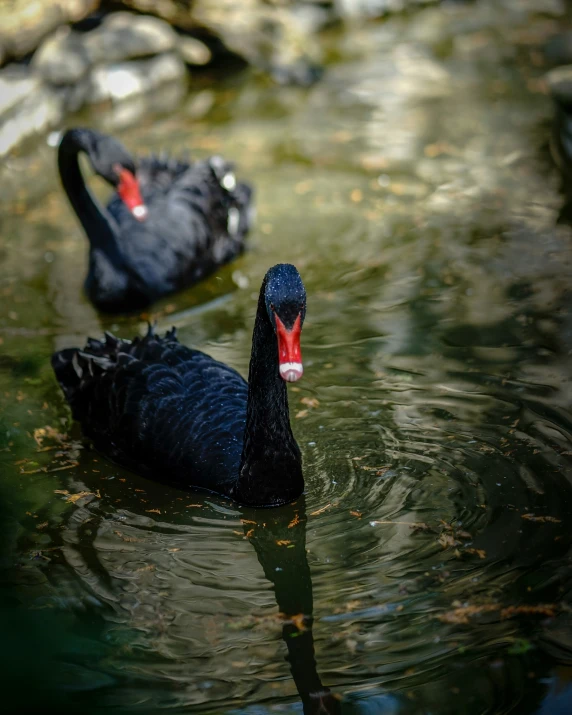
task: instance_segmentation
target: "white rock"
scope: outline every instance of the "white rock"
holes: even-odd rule
[[[150,92],[132,97],[128,101],[114,103],[108,107],[101,107],[98,113],[98,126],[103,132],[112,133],[139,124],[144,121],[146,116],[161,114],[168,115],[177,110],[186,94],[186,83],[172,82]]]
[[[212,58],[212,54],[209,48],[202,42],[196,38],[184,36],[179,36],[178,41],[178,50],[186,64],[198,66],[202,66],[208,64]]]
[[[150,56],[171,51],[176,48],[179,39],[176,33],[169,24],[159,18],[125,12],[119,12],[109,15],[99,27],[84,36],[83,43],[90,60],[94,63],[104,62],[109,63]]]
[[[72,85],[82,79],[90,69],[90,61],[82,41],[82,35],[71,31],[69,27],[62,27],[44,41],[32,58],[31,67],[46,81],[55,85]]]
[[[216,99],[215,92],[209,89],[204,89],[193,95],[186,104],[184,111],[186,115],[194,119],[201,119],[211,110],[215,103]]]
[[[572,97],[572,65],[564,65],[551,70],[544,76],[552,93],[561,101],[567,101],[569,102]]]
[[[88,103],[97,103],[105,101],[119,102],[151,91],[171,82],[184,80],[186,73],[185,65],[179,56],[170,53],[147,60],[142,60],[106,65],[95,68],[91,76],[91,87],[88,99]]]
[[[39,86],[33,93],[29,94],[18,103],[8,112],[0,115],[0,156],[4,156],[24,140],[38,133],[44,132],[59,123],[63,117],[63,110],[62,103],[55,93],[51,91],[46,87]]]
[[[0,71],[0,118],[7,112],[20,102],[37,90],[40,85],[40,80],[32,75],[27,68],[17,65],[10,65]]]
[[[335,0],[336,7],[340,16],[345,18],[358,17],[381,17],[387,14],[401,12],[406,9],[417,7],[435,2],[435,0]]]

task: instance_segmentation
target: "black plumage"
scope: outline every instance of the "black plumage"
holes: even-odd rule
[[[104,341],[89,339],[84,349],[66,349],[54,354],[52,364],[74,417],[97,448],[117,462],[145,475],[186,486],[193,486],[228,496],[241,503],[256,506],[275,506],[295,499],[304,491],[300,451],[290,428],[286,383],[280,375],[276,323],[276,315],[289,330],[299,318],[302,324],[305,313],[305,291],[297,270],[289,264],[281,264],[269,270],[262,284],[255,322],[248,384],[236,371],[201,352],[187,348],[178,342],[174,329],[160,338],[151,327],[145,337],[126,342],[107,333]]]
[[[113,138],[88,129],[75,128],[65,132],[58,149],[58,166],[63,186],[90,242],[89,267],[85,285],[87,295],[98,308],[107,312],[126,312],[143,308],[163,296],[193,284],[242,253],[250,222],[252,190],[247,184],[236,182],[231,165],[219,156],[190,163],[164,157],[147,157],[136,160]],[[95,172],[114,187],[119,188],[120,172],[125,170],[136,179],[145,207],[138,207],[146,216],[137,218],[116,192],[105,209],[97,202],[85,184],[77,157],[82,152],[86,154]]]

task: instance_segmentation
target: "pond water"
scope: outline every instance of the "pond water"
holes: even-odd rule
[[[565,713],[572,709],[572,624],[566,603],[572,587],[572,415],[571,230],[557,221],[563,198],[545,147],[551,109],[540,78],[545,70],[539,48],[562,22],[550,12],[531,14],[543,2],[455,3],[327,34],[323,41],[330,61],[322,82],[309,89],[275,87],[245,71],[220,80],[199,75],[192,93],[173,106],[160,100],[145,116],[103,111],[73,120],[111,130],[133,150],[182,152],[201,157],[217,152],[236,161],[238,175],[256,186],[257,220],[246,254],[199,286],[162,302],[147,315],[111,318],[98,315],[82,294],[87,245],[58,185],[52,148],[45,142],[3,166],[4,199],[0,273],[0,439],[3,565],[1,599],[3,700],[23,713],[51,707],[66,712],[381,713]],[[149,317],[162,329],[178,326],[180,341],[210,353],[246,374],[259,283],[268,267],[284,260],[297,265],[308,290],[308,313],[303,335],[304,379],[289,389],[293,428],[303,453],[307,494],[294,505],[271,511],[246,510],[210,495],[171,489],[113,466],[82,442],[49,368],[50,353],[110,329],[125,338],[142,332]]]

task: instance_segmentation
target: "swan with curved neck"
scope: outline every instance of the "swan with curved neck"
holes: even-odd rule
[[[58,168],[64,190],[90,242],[89,269],[85,284],[87,295],[98,308],[108,312],[125,312],[143,308],[161,297],[190,285],[205,277],[219,266],[235,258],[244,249],[244,239],[250,224],[251,189],[248,185],[237,182],[230,164],[216,155],[205,161],[190,163],[165,158],[147,157],[136,160],[113,138],[89,129],[73,128],[64,133],[58,149]],[[82,175],[79,162],[81,152],[86,155],[94,171],[117,191],[105,208],[93,196]]]
[[[132,470],[154,478],[203,489],[227,496],[244,505],[267,507],[292,502],[303,492],[304,484],[300,450],[291,431],[286,384],[300,378],[303,373],[300,340],[306,309],[306,293],[298,271],[290,264],[279,264],[268,271],[261,286],[253,334],[248,384],[236,371],[201,352],[187,348],[177,341],[174,330],[161,337],[156,336],[151,328],[145,337],[126,342],[107,334],[105,341],[89,340],[83,350],[72,348],[54,354],[52,364],[74,417],[99,450]]]

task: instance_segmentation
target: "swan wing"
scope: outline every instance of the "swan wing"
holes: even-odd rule
[[[172,331],[160,338],[150,329],[148,335],[130,342],[118,339],[108,333],[104,341],[89,340],[84,350],[70,349],[55,353],[52,364],[74,416],[82,425],[84,432],[103,453],[134,471],[166,480],[226,493],[238,478],[246,413],[247,383],[237,372],[203,353],[181,345]]]

